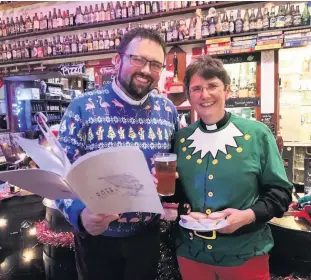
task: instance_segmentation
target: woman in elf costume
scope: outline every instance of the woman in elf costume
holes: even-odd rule
[[[214,279],[231,280],[265,280],[270,279],[269,272],[268,253],[273,246],[273,239],[267,222],[274,217],[282,217],[287,210],[291,200],[292,185],[287,179],[283,164],[274,137],[268,127],[259,122],[238,117],[225,111],[225,102],[228,97],[230,89],[230,78],[221,61],[208,57],[200,57],[187,67],[184,81],[187,95],[192,107],[201,118],[191,125],[177,132],[176,138],[175,151],[178,155],[177,168],[179,176],[176,186],[176,194],[181,206],[188,202],[192,212],[200,212],[196,215],[211,214],[217,212],[225,217],[228,225],[220,230],[203,233],[185,229],[180,227],[177,239],[177,252],[179,265],[183,280],[210,280]]]

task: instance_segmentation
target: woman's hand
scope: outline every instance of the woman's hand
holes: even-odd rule
[[[229,234],[234,232],[240,228],[255,221],[255,214],[252,209],[242,210],[228,208],[224,210],[216,213],[222,213],[226,219],[228,226],[218,230],[217,231],[224,234]],[[210,219],[216,219],[218,218],[213,218],[211,215]]]

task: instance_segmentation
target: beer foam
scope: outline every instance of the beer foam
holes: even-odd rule
[[[177,159],[177,155],[169,155],[167,156],[159,157],[155,157],[155,161],[160,162],[167,162],[176,161]]]

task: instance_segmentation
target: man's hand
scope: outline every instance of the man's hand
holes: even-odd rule
[[[218,230],[218,232],[225,234],[229,234],[234,232],[243,226],[251,223],[255,221],[255,213],[250,209],[245,210],[241,210],[229,208],[226,209],[217,213],[223,213],[226,218],[226,220],[229,225],[223,228]],[[212,217],[212,216],[208,218],[214,219]]]
[[[80,215],[82,224],[86,231],[90,234],[94,236],[99,235],[106,231],[110,223],[115,220],[119,219],[119,215],[98,215],[94,214],[87,208],[83,209],[83,210]]]

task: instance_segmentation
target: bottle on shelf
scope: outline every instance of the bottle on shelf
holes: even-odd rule
[[[238,9],[237,17],[235,23],[235,33],[237,33],[238,34],[243,32],[243,25],[244,25],[241,14],[241,9]]]

